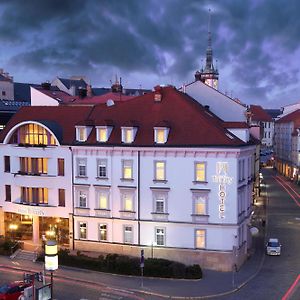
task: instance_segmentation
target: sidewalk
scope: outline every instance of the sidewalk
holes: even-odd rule
[[[238,272],[220,272],[208,270],[203,270],[203,279],[199,280],[182,280],[168,279],[144,278],[144,286],[142,289],[140,277],[116,275],[62,266],[55,272],[55,277],[65,278],[74,281],[82,281],[121,289],[134,291],[152,295],[154,299],[157,296],[175,299],[186,298],[211,298],[225,294],[233,293],[241,288],[258,273],[263,262],[264,258],[264,233],[265,229],[262,225],[261,219],[265,217],[265,208],[262,204],[265,202],[264,194],[257,199],[255,207],[255,214],[258,213],[253,225],[259,229],[259,234],[253,238],[253,242],[251,256]],[[27,271],[40,272],[44,266],[39,262],[34,263],[30,261],[22,260],[11,261],[9,257],[0,256],[0,267]]]

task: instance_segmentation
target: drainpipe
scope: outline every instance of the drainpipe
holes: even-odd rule
[[[69,147],[69,149],[71,153],[71,172],[72,180],[71,178],[72,190],[72,197],[71,195],[72,203],[72,247],[74,251],[75,249],[75,241],[74,243],[75,235],[74,217],[74,167],[73,154],[72,147]]]
[[[137,188],[138,196],[137,194],[138,200],[138,245],[140,245],[140,152],[138,149],[137,164],[138,162],[137,178],[138,190]]]

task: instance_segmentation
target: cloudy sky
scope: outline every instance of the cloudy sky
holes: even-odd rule
[[[259,104],[267,108],[275,108],[290,103],[297,102],[300,98],[299,72],[300,64],[300,0],[209,0],[25,0],[0,0],[0,39],[1,43],[0,66],[12,75],[17,82],[39,83],[46,80],[53,80],[56,76],[67,77],[74,75],[86,75],[95,87],[109,86],[115,75],[121,76],[125,88],[141,87],[150,89],[156,84],[171,84],[177,86],[193,81],[195,71],[203,65],[207,43],[208,8],[212,9],[212,20],[211,25],[213,49],[220,75],[220,91],[225,92],[247,104]]]

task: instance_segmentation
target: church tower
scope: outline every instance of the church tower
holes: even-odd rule
[[[209,9],[208,33],[208,44],[206,52],[206,62],[204,70],[202,67],[201,71],[196,71],[195,76],[195,81],[199,80],[212,87],[216,89],[218,89],[218,80],[219,74],[217,68],[214,67],[213,62],[213,58],[212,41],[210,28],[211,18],[211,13]]]

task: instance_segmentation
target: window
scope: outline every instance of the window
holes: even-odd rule
[[[56,145],[56,142],[54,136],[44,128],[41,126],[37,124],[31,123],[32,124],[28,124],[24,125],[18,129],[12,137],[10,142],[13,143],[25,144],[34,145]]]
[[[79,191],[79,207],[82,208],[86,208],[87,206],[87,193],[84,191]]]
[[[87,138],[86,129],[85,127],[77,127],[76,130],[77,137],[77,141],[83,142],[86,141]]]
[[[46,158],[36,158],[24,157],[20,157],[20,172],[23,173],[31,175],[35,175],[46,174],[48,173],[48,159]]]
[[[155,212],[158,213],[164,213],[165,211],[165,201],[164,197],[160,196],[162,197],[157,197],[155,200]]]
[[[107,160],[105,159],[98,159],[97,162],[97,177],[102,178],[107,178]]]
[[[207,213],[207,206],[206,201],[207,203],[207,196],[202,195],[197,193],[196,195],[196,192],[193,196],[194,204],[194,214],[197,215],[206,215]]]
[[[169,128],[154,128],[154,139],[155,143],[159,144],[163,144],[167,142],[169,132]]]
[[[166,166],[164,161],[156,161],[155,164],[155,180],[162,180],[162,181],[166,180],[166,173],[165,168]]]
[[[64,159],[62,158],[58,158],[58,176],[64,176]]]
[[[59,201],[58,205],[62,207],[65,207],[65,189],[58,189],[58,201],[59,199],[58,203]]]
[[[126,224],[124,227],[124,243],[132,244],[133,242],[133,230],[132,226],[127,226]]]
[[[107,142],[109,138],[112,131],[113,126],[106,126],[100,127],[102,126],[97,126],[96,129],[96,137],[98,142]]]
[[[80,177],[86,177],[87,175],[87,160],[84,158],[78,158],[77,161],[77,176]]]
[[[79,234],[79,238],[82,239],[86,239],[87,237],[87,223],[83,222],[79,222],[79,230],[80,228]]]
[[[125,143],[132,143],[133,141],[133,129],[131,128],[124,128],[122,129],[123,133],[122,135],[123,137],[122,141]]]
[[[133,179],[133,161],[131,160],[123,160],[123,168],[122,173],[123,179]]]
[[[98,205],[99,209],[107,209],[109,208],[108,201],[108,193],[106,192],[99,192],[98,195]]]
[[[11,185],[5,185],[5,190],[6,196],[5,201],[11,202]]]
[[[161,228],[161,227],[159,228],[155,228],[155,241],[158,246],[165,246],[165,228]]]
[[[21,199],[23,203],[34,204],[38,205],[39,204],[48,204],[48,189],[46,188],[39,188],[25,187],[21,187]]]
[[[6,91],[2,91],[2,96],[6,96]]]
[[[198,182],[205,182],[206,180],[206,163],[204,162],[196,162],[195,165],[195,181]]]
[[[125,194],[124,193],[123,198],[124,211],[133,211],[133,196],[130,194]]]
[[[99,240],[102,241],[107,241],[107,225],[105,224],[99,224]]]
[[[10,172],[10,156],[4,156],[4,172]]]
[[[200,229],[196,229],[195,232],[195,248],[199,249],[200,248],[205,248],[206,246],[206,234],[205,230]]]

